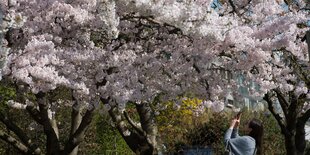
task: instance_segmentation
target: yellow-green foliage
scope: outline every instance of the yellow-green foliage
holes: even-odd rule
[[[189,98],[184,100],[183,99],[182,104],[179,110],[178,110],[181,114],[191,116],[193,115],[193,111],[197,109],[198,107],[202,102],[202,100],[195,98]]]
[[[160,113],[157,117],[157,120],[160,126],[159,127],[159,131],[164,130],[167,128],[173,128],[183,124],[189,125],[193,123],[191,118],[195,117],[194,114],[194,112],[202,102],[203,101],[195,98],[193,99],[187,99],[183,100],[181,105],[178,107],[176,106],[174,102],[170,101],[163,104],[167,107],[165,109],[160,111]]]
[[[176,106],[174,102],[170,101],[162,104],[166,106],[166,108],[165,109],[160,111],[160,113],[157,117],[156,116],[158,125],[159,133],[160,135],[162,140],[169,149],[174,149],[175,142],[176,143],[182,141],[183,137],[183,134],[186,133],[189,128],[195,123],[198,116],[195,116],[194,111],[197,110],[198,106],[201,104],[202,100],[195,98],[188,98],[183,100],[179,107]]]

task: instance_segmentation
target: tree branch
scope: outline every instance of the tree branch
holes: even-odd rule
[[[146,139],[149,144],[154,147],[154,150],[157,146],[156,136],[158,131],[157,132],[157,127],[155,121],[153,109],[151,107],[149,103],[144,103],[142,104],[136,104],[136,108],[139,115],[140,120],[142,128],[145,133]]]
[[[285,116],[289,115],[288,114],[288,108],[289,104],[288,103],[282,94],[279,89],[275,89],[272,91],[275,91],[277,95],[277,97],[279,101],[280,105]]]
[[[127,20],[134,19],[145,20],[160,27],[164,26],[165,27],[173,28],[174,29],[170,32],[175,32],[177,34],[179,33],[184,36],[188,36],[186,35],[184,35],[181,29],[173,25],[167,23],[163,23],[154,19],[152,16],[140,16],[130,15],[128,14],[126,15],[122,17],[121,16],[121,20]]]
[[[13,83],[16,90],[16,94],[18,97],[20,101],[18,102],[25,103],[27,104],[26,109],[30,116],[38,123],[42,125],[43,125],[43,119],[40,115],[40,111],[36,108],[34,104],[26,99],[24,93],[26,91],[20,88],[20,84],[19,84],[15,82]]]
[[[46,98],[46,94],[42,92],[37,93],[39,94],[35,94],[39,106],[40,114],[39,112],[41,119],[42,117],[42,123],[44,130],[44,132],[47,138],[46,149],[46,151],[47,155],[58,154],[60,154],[60,146],[58,136],[56,132],[48,115],[48,102]]]
[[[77,130],[81,123],[82,119],[82,107],[83,106],[79,105],[78,100],[74,95],[75,94],[71,93],[71,98],[74,102],[74,103],[71,108],[72,109],[71,112],[71,127],[70,134],[69,138],[70,140],[70,136],[71,138]],[[73,148],[69,154],[71,155],[71,154],[73,155],[78,154],[79,144],[77,145]]]
[[[116,113],[115,110],[115,106],[113,106],[108,112],[111,117],[113,122],[115,123],[117,128],[119,132],[122,136],[122,137],[126,137],[124,134],[124,133],[126,130],[124,125],[120,125],[122,121],[122,117],[121,115]]]
[[[126,119],[129,123],[139,134],[144,135],[144,133],[141,127],[139,127],[136,125],[135,124],[131,118],[129,117],[127,112],[125,111],[123,112]]]
[[[305,123],[309,120],[310,116],[310,109],[308,109],[303,115],[298,118],[300,121]]]
[[[309,29],[306,33],[305,38],[306,36],[306,42],[308,47],[308,51],[309,63],[310,65],[310,31]],[[310,7],[310,4],[306,4],[309,5]]]
[[[76,131],[81,123],[82,118],[81,113],[82,108],[78,105],[76,104],[78,103],[74,103],[73,107],[72,105],[71,120],[71,127],[70,136],[72,136]]]
[[[135,131],[135,130],[128,135],[126,135],[124,134],[127,129],[127,127],[125,123],[123,122],[125,121],[121,113],[117,111],[116,107],[114,104],[108,111],[112,119],[115,124],[117,129],[131,150],[137,154],[152,154],[153,150],[151,145],[150,147],[149,137],[145,134],[142,135]],[[100,98],[103,104],[109,104],[110,100],[111,99],[108,99]]]
[[[35,107],[33,104],[29,104],[31,105],[27,105],[26,109],[30,116],[38,123],[42,125],[43,125],[43,121],[40,115],[40,111],[36,108]]]
[[[125,139],[126,135],[125,137],[124,132],[127,130],[124,127],[124,125],[120,125],[122,120],[122,116],[120,114],[115,112],[115,106],[111,106],[111,109],[108,110],[108,112],[110,116],[112,119],[112,120],[116,125],[116,127],[123,138]],[[100,98],[101,102],[104,104],[109,104],[110,100],[110,98],[106,99],[104,98]]]
[[[275,111],[273,105],[273,103],[270,98],[270,96],[267,92],[267,95],[266,93],[263,99],[268,103],[268,108],[269,110],[272,114],[278,123],[279,127],[280,126],[282,133],[286,134],[286,130],[285,125],[282,121],[283,121],[282,117],[277,113]]]
[[[22,142],[28,149],[30,149],[31,150],[27,150],[30,151],[40,153],[41,151],[36,145],[32,143],[32,140],[28,137],[24,131],[15,124],[7,117],[2,113],[0,113],[0,121],[3,122],[4,125],[11,131],[15,133],[15,134]]]
[[[236,6],[233,1],[234,0],[228,0],[229,3],[232,8],[232,12],[235,12],[239,17],[240,15],[239,11],[238,11]]]
[[[291,118],[293,116],[291,115],[296,115],[297,118],[298,101],[298,97],[294,94],[296,93],[290,92],[289,94],[290,102],[289,100],[290,104],[288,108],[288,116],[289,114]]]
[[[13,137],[9,135],[1,130],[0,131],[0,138],[6,142],[10,144],[19,151],[24,154],[30,153],[29,152],[29,150],[27,146],[26,146],[22,143]]]
[[[63,152],[65,154],[71,153],[74,148],[80,144],[83,140],[85,136],[85,132],[87,128],[91,122],[92,121],[93,113],[95,109],[94,106],[92,109],[88,109],[84,115],[81,122],[79,126],[72,136],[70,136],[69,140],[68,140],[64,149]]]
[[[115,106],[113,106],[108,112],[112,119],[115,124],[118,131],[121,135],[127,144],[131,149],[134,152],[138,154],[140,153],[140,149],[146,144],[142,143],[146,141],[146,140],[145,136],[140,134],[137,132],[132,132],[128,135],[126,135],[124,134],[126,130],[126,126],[123,124],[122,115],[117,112],[116,111]],[[108,104],[109,103],[103,102],[104,103]]]
[[[284,53],[285,58],[291,61],[290,62],[290,63],[293,69],[293,70],[298,77],[302,80],[303,80],[309,89],[310,85],[310,80],[308,75],[309,75],[308,69],[303,69],[303,68],[300,63],[301,63],[303,62],[298,62],[298,58],[293,54],[289,51],[285,49],[282,49],[282,50]],[[309,63],[307,64],[301,64],[306,66],[303,67],[305,68],[310,68],[310,64]]]

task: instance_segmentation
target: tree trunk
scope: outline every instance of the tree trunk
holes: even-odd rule
[[[304,129],[305,123],[305,122],[298,121],[298,117],[297,117],[299,109],[297,102],[297,101],[293,96],[291,99],[289,104],[284,97],[282,95],[280,91],[276,90],[275,90],[279,102],[283,112],[283,117],[278,113],[275,110],[273,106],[275,103],[271,100],[270,93],[268,93],[264,96],[264,100],[268,103],[268,108],[276,120],[279,126],[284,137],[285,141],[286,154],[289,155],[303,155],[304,150],[303,145],[303,139],[305,139]]]
[[[70,138],[75,133],[79,126],[82,120],[81,109],[81,107],[76,104],[78,103],[76,103],[73,105],[71,117],[72,118],[71,123],[71,127]],[[78,153],[78,147],[80,146],[76,146],[69,155],[77,155]]]
[[[141,127],[134,123],[127,114],[126,111],[122,113],[122,112],[117,111],[119,110],[114,106],[109,110],[109,114],[111,117],[116,126],[116,127],[123,138],[132,151],[136,153],[138,155],[147,155],[158,154],[157,137],[157,127],[153,111],[150,106],[149,103],[144,103],[142,104],[136,104],[136,109],[139,115],[140,119]],[[109,100],[101,99],[104,104],[108,104]],[[127,132],[128,133],[129,130],[131,132],[128,134],[124,134]]]
[[[153,154],[153,151],[149,145],[146,139],[146,137],[143,131],[141,130],[142,131],[131,129],[130,129],[126,126],[124,126],[125,122],[125,119],[122,114],[120,114],[115,108],[111,108],[113,109],[109,110],[109,114],[112,118],[112,119],[115,124],[117,129],[131,150],[138,155],[149,155]],[[130,133],[129,134],[125,134],[129,129]]]
[[[138,134],[134,132],[129,135],[130,136],[126,136],[123,134],[121,134],[127,144],[133,152],[138,155],[150,155],[155,154],[151,145],[147,142],[146,137],[141,135],[142,134]]]
[[[297,155],[297,151],[295,145],[295,139],[293,135],[285,135],[285,143],[287,155]]]
[[[142,104],[136,104],[136,108],[138,112],[140,119],[140,121],[143,131],[147,132],[146,139],[149,145],[149,149],[151,150],[153,154],[157,154],[158,153],[157,138],[156,138],[158,133],[156,121],[155,123],[155,117],[154,113],[149,104],[150,103],[146,103]]]
[[[46,155],[59,155],[60,153],[60,148],[58,144],[59,144],[59,142],[55,135],[51,134],[50,131],[46,131],[48,132],[45,132],[47,137],[46,150]]]
[[[45,134],[47,138],[46,145],[46,155],[59,155],[60,153],[60,146],[58,137],[58,130],[56,122],[50,114],[49,107],[48,109],[49,102],[46,97],[46,94],[42,92],[39,92],[39,93],[34,96],[36,96],[39,107],[39,112],[42,119],[41,123],[42,123],[44,131]]]
[[[83,116],[81,121],[76,130],[71,136],[70,134],[69,140],[66,142],[64,150],[62,152],[63,155],[66,155],[72,153],[72,152],[84,139],[87,128],[90,124],[92,120],[93,116],[93,113],[95,109],[94,107],[92,108],[87,110]],[[77,125],[76,123],[75,125]]]
[[[305,131],[305,123],[301,121],[298,121],[296,125],[296,129],[295,142],[297,153],[297,155],[303,155],[305,152],[306,147],[306,143],[305,136],[306,136]]]
[[[22,143],[18,141],[18,140],[11,136],[0,130],[0,138],[12,146],[16,148],[16,151],[17,149],[20,153],[25,154],[29,153],[29,151],[27,147]],[[11,153],[11,151],[9,152],[7,151],[6,153]]]

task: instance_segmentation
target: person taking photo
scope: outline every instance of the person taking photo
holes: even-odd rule
[[[239,136],[239,127],[241,115],[241,113],[238,113],[232,120],[229,128],[226,132],[224,137],[226,150],[226,154],[235,155],[261,155],[262,149],[261,150],[262,145],[263,131],[263,126],[260,120],[256,119],[253,119],[248,122],[245,127],[245,133],[248,135],[243,136]]]

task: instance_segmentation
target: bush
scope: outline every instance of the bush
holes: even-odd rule
[[[184,136],[186,140],[187,145],[196,146],[208,146],[212,148],[214,153],[215,152],[221,152],[224,150],[223,143],[223,137],[228,127],[228,123],[227,122],[228,118],[226,114],[224,113],[210,113],[209,111],[208,117],[209,115],[209,119],[206,123],[199,124],[189,130]]]
[[[161,140],[165,147],[167,152],[174,152],[185,143],[184,137],[183,136],[185,132],[186,134],[191,127],[192,126],[196,126],[194,125],[197,121],[196,116],[194,112],[199,106],[201,104],[201,100],[195,99],[189,99],[183,100],[182,104],[178,108],[174,102],[168,102],[161,104],[166,106],[165,109],[160,110],[159,114],[156,118],[158,125],[159,135]]]

